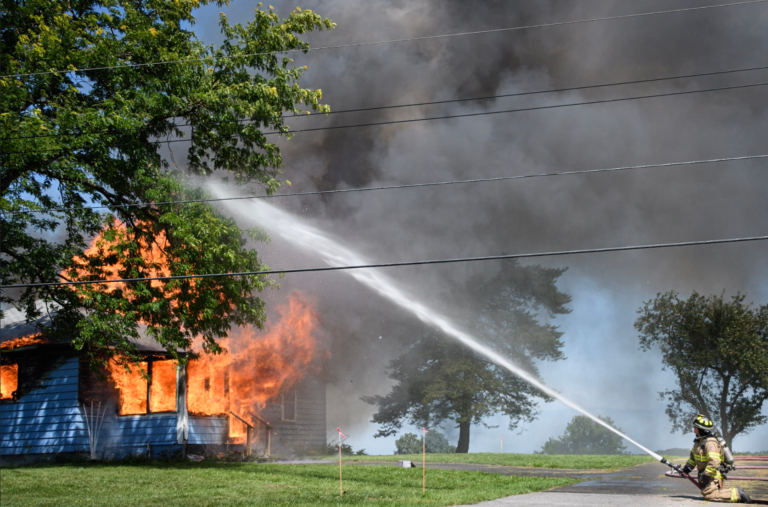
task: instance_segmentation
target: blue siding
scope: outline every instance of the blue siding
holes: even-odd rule
[[[3,404],[0,408],[0,455],[68,452],[81,451],[88,449],[87,430],[78,406],[78,382],[79,360],[76,356],[66,360],[54,370],[47,373],[40,383],[40,387],[33,390],[24,396],[16,403]]]
[[[47,373],[38,383],[39,387],[24,395],[18,402],[3,404],[0,408],[0,455],[23,454],[39,454],[89,451],[88,432],[78,401],[79,369],[79,358],[73,357],[66,360],[54,370]],[[113,412],[106,415],[99,438],[99,451],[116,457],[147,452],[148,443],[154,456],[181,451],[181,446],[177,444],[177,414],[149,415],[117,417]]]
[[[188,444],[225,444],[228,433],[228,421],[226,418],[212,417],[189,417],[189,429]]]
[[[87,427],[79,404],[79,358],[71,357],[36,381],[37,387],[23,396],[19,401],[0,405],[0,455],[84,452],[89,451]],[[177,453],[183,449],[177,442],[177,413],[117,417],[112,409],[108,409],[99,437],[98,451],[106,457],[118,458],[133,454],[146,454],[149,447],[153,456]],[[227,417],[189,417],[189,444],[222,444],[226,442],[228,423]]]

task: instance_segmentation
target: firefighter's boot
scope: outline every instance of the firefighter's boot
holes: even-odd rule
[[[735,488],[739,496],[738,500],[736,500],[740,503],[742,503],[751,504],[752,502],[751,497],[740,487]]]

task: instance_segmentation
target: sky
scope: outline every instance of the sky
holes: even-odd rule
[[[713,239],[767,234],[766,162],[750,161],[504,182],[280,200],[278,206],[321,228],[370,259],[383,262]],[[306,133],[279,142],[285,160],[284,177],[292,181],[291,191],[308,191],[626,166],[768,153],[765,141],[768,89],[757,88],[470,118]],[[768,4],[753,5],[554,27],[295,54],[296,64],[309,66],[301,86],[323,89],[323,101],[335,110],[482,96],[724,70],[768,64],[762,50],[768,41]],[[639,306],[660,292],[745,294],[757,305],[768,304],[768,244],[755,243],[561,257],[540,260],[541,265],[569,268],[557,285],[572,296],[571,313],[553,319],[563,332],[565,361],[539,364],[543,380],[591,412],[612,418],[626,433],[651,449],[689,447],[691,435],[673,434],[658,391],[674,388],[674,376],[663,370],[658,352],[640,352],[634,324]],[[288,275],[279,290],[264,295],[270,304],[295,289],[316,297],[325,330],[334,339],[327,428],[347,427],[351,446],[376,454],[393,452],[395,437],[374,439],[373,408],[359,397],[386,393],[392,384],[386,368],[420,329],[415,320],[343,274]],[[337,29],[303,36],[314,47],[492,29],[699,6],[692,0],[493,1],[473,2],[445,0],[355,2],[351,0],[273,2],[282,17],[298,4],[337,22]],[[768,70],[554,94],[290,120],[291,127],[326,126],[487,111],[697,89],[768,81]],[[512,432],[502,416],[472,428],[470,452],[496,452],[504,436],[504,451],[534,452],[549,438],[560,435],[575,413],[560,403],[542,403],[538,419]],[[462,304],[451,288],[496,276],[500,262],[403,268],[392,275],[437,308],[450,313]],[[254,3],[235,0],[227,7],[209,6],[199,10],[195,33],[206,42],[220,43],[216,16],[223,10],[231,23],[250,20]],[[319,261],[277,240],[259,249],[267,265],[283,268],[317,265]],[[762,428],[733,442],[735,450],[768,450],[768,433]],[[459,432],[446,424],[443,429],[454,442]]]

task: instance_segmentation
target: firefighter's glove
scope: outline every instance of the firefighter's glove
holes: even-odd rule
[[[701,486],[705,487],[712,481],[712,477],[708,474],[701,474],[698,479],[699,482]]]
[[[692,472],[692,468],[689,466],[687,465],[682,468],[682,473],[688,475]]]

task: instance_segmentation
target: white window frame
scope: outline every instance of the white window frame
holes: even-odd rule
[[[281,392],[281,420],[284,422],[297,422],[297,389],[293,388],[293,399],[291,402],[290,399],[287,403],[292,403],[294,408],[293,412],[293,419],[287,419],[286,417],[285,404],[286,406],[286,397],[285,392]]]

